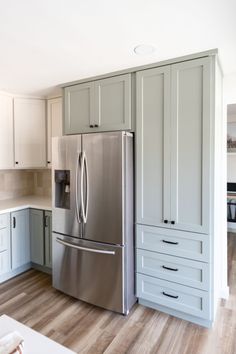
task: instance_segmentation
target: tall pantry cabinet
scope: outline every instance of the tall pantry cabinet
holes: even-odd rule
[[[216,141],[216,132],[223,120],[216,117],[222,115],[214,109],[222,110],[220,104],[215,102],[216,87],[221,92],[220,72],[216,56],[212,55],[155,68],[138,71],[136,75],[136,180],[136,247],[137,294],[140,303],[210,327],[214,317],[219,287],[214,278],[218,250],[216,246],[218,237],[216,226],[223,220],[215,220],[215,210],[219,210],[222,199],[213,197],[218,183],[219,188],[218,192],[223,191],[223,180],[216,181],[215,175],[220,172],[220,167],[215,164],[215,145],[220,144],[221,140]]]

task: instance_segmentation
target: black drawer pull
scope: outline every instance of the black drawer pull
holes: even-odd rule
[[[168,244],[177,245],[180,243],[178,242],[176,242],[163,240],[161,241]]]
[[[166,220],[165,218],[164,223],[167,224],[168,222],[167,218]]]
[[[94,127],[98,128],[100,126],[97,124],[96,123]]]
[[[175,221],[171,221],[171,224],[174,225],[175,223]]]
[[[169,293],[165,293],[164,290],[162,293],[163,295],[171,298],[177,299],[180,297],[176,295],[176,296],[168,294]]]
[[[90,128],[94,128],[94,125],[90,125]]]
[[[167,270],[174,271],[178,271],[178,269],[177,268],[173,268],[167,267],[164,265],[163,264],[162,268]]]

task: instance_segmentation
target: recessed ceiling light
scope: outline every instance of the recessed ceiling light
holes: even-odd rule
[[[143,44],[141,45],[137,45],[134,49],[135,54],[140,55],[144,55],[151,54],[155,52],[156,48],[150,45],[147,45]]]

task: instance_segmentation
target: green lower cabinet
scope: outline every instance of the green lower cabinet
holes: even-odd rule
[[[51,268],[52,261],[51,252],[52,248],[51,241],[52,243],[51,236],[51,212],[47,211],[40,210],[34,209],[30,209],[30,224],[31,246],[31,262],[38,265],[46,267]]]

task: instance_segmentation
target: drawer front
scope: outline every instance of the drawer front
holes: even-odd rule
[[[207,235],[167,229],[142,225],[136,225],[136,242],[137,248],[148,250],[171,255],[202,261],[209,262],[210,258],[209,235]]]
[[[137,274],[137,296],[142,299],[147,300],[160,305],[195,316],[210,320],[210,306],[209,293],[204,291],[198,290],[174,283],[158,279],[148,276],[140,274]]]
[[[1,275],[10,271],[10,253],[9,251],[5,251],[0,253],[0,275]]]
[[[5,229],[0,229],[0,252],[4,251],[9,249],[10,245],[10,229],[8,228],[3,228]]]
[[[184,285],[197,288],[204,290],[209,290],[209,264],[203,263],[204,262],[191,261],[187,259],[167,255],[148,251],[139,249],[137,249],[136,266],[137,272],[147,275],[160,278],[165,280],[172,281]]]
[[[1,214],[0,217],[0,229],[8,227],[10,223],[10,214],[8,213],[4,214]]]

